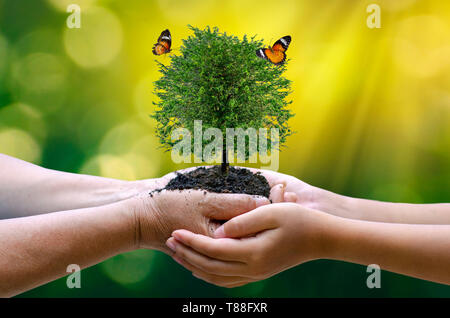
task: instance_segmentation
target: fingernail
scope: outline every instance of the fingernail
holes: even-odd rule
[[[224,230],[224,225],[221,225],[220,227],[215,230],[214,235],[217,238],[225,238],[226,236]]]
[[[184,242],[183,237],[184,239],[183,234],[184,233],[176,231],[172,233],[172,237],[173,237],[177,240],[181,242]]]
[[[176,245],[173,240],[169,239],[166,242],[166,244],[171,250],[175,252],[176,250]]]
[[[269,200],[267,198],[263,197],[256,197],[255,199],[256,207],[258,207],[269,204]]]

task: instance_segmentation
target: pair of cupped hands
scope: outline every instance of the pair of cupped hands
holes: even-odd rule
[[[196,190],[170,191],[164,190],[140,195],[130,200],[136,227],[136,235],[135,248],[157,249],[166,253],[191,272],[196,277],[213,284],[224,287],[236,287],[267,278],[295,265],[314,259],[319,258],[321,246],[320,228],[322,227],[320,220],[325,213],[315,210],[315,198],[320,190],[293,177],[272,171],[255,169],[254,172],[260,172],[267,180],[271,188],[270,198],[240,194],[222,194]],[[163,188],[176,174],[171,173],[153,181],[152,188]]]

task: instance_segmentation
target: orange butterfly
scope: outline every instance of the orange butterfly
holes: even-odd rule
[[[291,41],[291,36],[288,35],[283,37],[277,41],[275,43],[272,47],[258,49],[256,52],[256,55],[261,58],[269,60],[272,64],[278,65],[283,64],[286,58],[286,56],[285,52],[288,48]]]
[[[166,28],[161,34],[158,39],[156,44],[154,44],[152,51],[154,55],[160,55],[168,53],[171,51],[171,36],[170,31]]]

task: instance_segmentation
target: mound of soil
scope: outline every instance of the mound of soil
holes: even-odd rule
[[[247,169],[243,168],[235,168],[230,166],[227,174],[222,174],[220,165],[207,168],[201,167],[186,173],[177,173],[176,177],[170,181],[164,189],[169,190],[173,190],[196,189],[219,193],[242,193],[252,195],[259,195],[269,198],[270,191],[270,187],[265,177],[258,172],[254,173]]]

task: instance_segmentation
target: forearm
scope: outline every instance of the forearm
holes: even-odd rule
[[[450,203],[430,204],[414,204],[385,202],[347,197],[324,190],[315,188],[317,189],[316,199],[317,203],[316,209],[338,216],[347,218],[370,221],[379,222],[417,224],[450,224]]]
[[[0,218],[27,216],[58,211],[68,210],[105,205],[129,198],[145,190],[152,190],[153,183],[149,181],[142,181],[130,182],[106,178],[61,172],[47,169],[20,160],[0,154]]]
[[[136,244],[135,220],[125,201],[101,207],[82,209],[0,221],[0,297],[9,297],[56,279],[67,274],[66,270],[68,265],[76,264],[83,268],[87,267],[120,253],[132,250]]]
[[[430,225],[400,224],[362,221],[335,217],[329,226],[329,232],[326,236],[327,242],[324,252],[324,258],[334,259],[366,265],[373,264],[379,265],[382,269],[414,277],[446,284],[450,284],[450,225]]]

